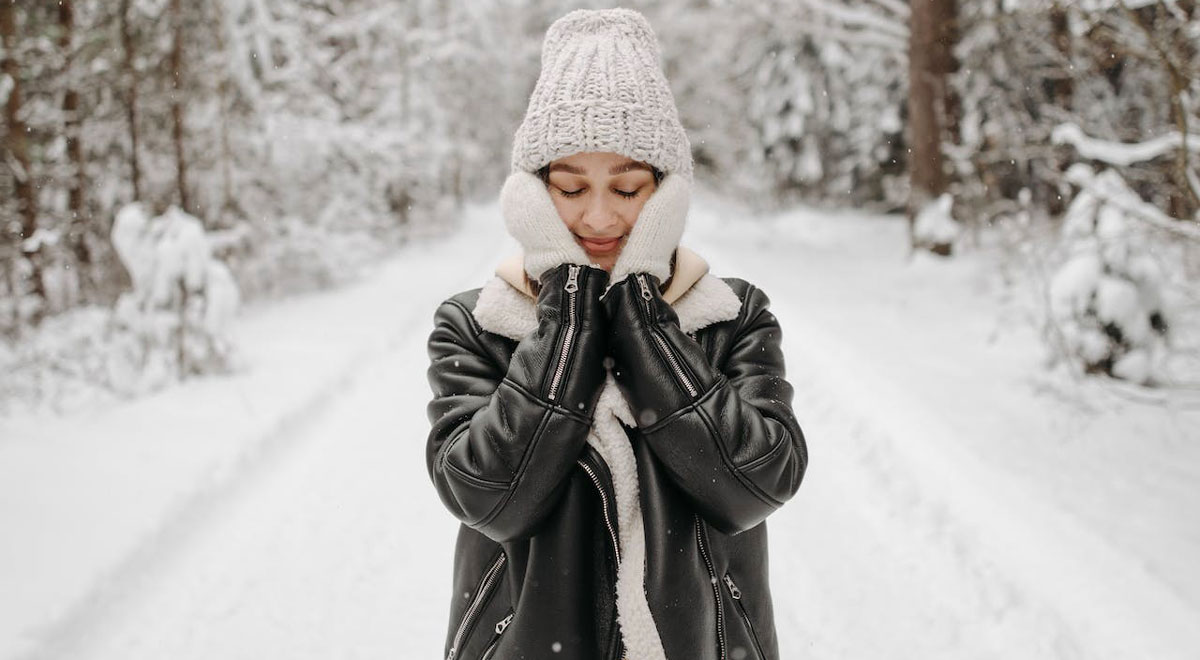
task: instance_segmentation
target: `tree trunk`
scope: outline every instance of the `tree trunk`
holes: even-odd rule
[[[91,277],[93,261],[88,241],[89,224],[85,207],[86,174],[81,137],[81,122],[78,91],[75,87],[73,34],[75,30],[75,24],[72,0],[61,0],[59,5],[60,43],[64,59],[64,86],[63,111],[67,154],[73,173],[69,188],[68,208],[71,216],[68,232],[68,243],[77,263],[75,268],[78,290],[84,299],[90,298],[93,288]]]
[[[932,56],[934,60],[934,68],[940,88],[939,93],[942,105],[942,129],[953,144],[961,144],[960,132],[961,108],[961,100],[952,86],[948,84],[949,76],[958,71],[959,67],[953,50],[959,36],[957,0],[936,0],[934,9],[936,13],[933,34],[933,44],[935,48]]]
[[[947,106],[946,73],[952,66],[953,58],[954,8],[954,0],[914,0],[911,5],[910,29],[908,33],[908,140],[913,154],[908,160],[911,189],[908,195],[908,217],[912,247],[927,247],[939,253],[948,253],[948,245],[929,246],[919,245],[913,225],[919,210],[946,191],[947,183],[942,154],[942,137]]]
[[[1072,36],[1069,29],[1069,17],[1066,9],[1057,2],[1051,7],[1049,15],[1055,47],[1062,56],[1067,65],[1053,82],[1051,90],[1051,98],[1057,106],[1065,110],[1071,110],[1074,89],[1073,82],[1073,74],[1070,65],[1072,57]]]
[[[138,78],[135,62],[135,42],[128,14],[130,9],[131,0],[121,0],[120,13],[121,38],[123,51],[123,63],[127,80],[125,92],[128,128],[130,137],[130,173],[133,192],[133,201],[141,200],[140,179],[140,167],[138,155],[138,113],[137,108],[138,96],[137,92]]]
[[[173,130],[172,134],[177,168],[177,187],[180,206],[185,212],[193,213],[187,187],[187,165],[184,148],[184,136],[185,132],[184,119],[183,94],[181,87],[181,81],[183,62],[183,41],[184,35],[181,0],[171,0],[170,11],[173,27],[173,40],[170,58],[172,85],[171,111],[173,123]]]
[[[944,76],[939,70],[941,63],[937,49],[939,10],[943,8],[941,0],[915,0],[911,5],[909,56],[909,77],[908,110],[911,156],[909,160],[911,188],[908,207],[910,224],[917,212],[946,189],[946,185],[941,148],[941,113],[944,97]]]
[[[13,176],[17,209],[20,220],[16,234],[8,237],[14,259],[23,252],[22,243],[36,232],[38,213],[37,197],[29,154],[27,133],[28,129],[21,116],[23,87],[17,55],[17,33],[15,4],[11,2],[0,2],[0,36],[4,49],[4,57],[0,65],[0,71],[7,75],[11,85],[4,109],[5,122],[7,127],[5,146],[14,160]],[[32,267],[31,282],[34,293],[42,299],[43,307],[47,299],[40,263],[39,249],[27,255]],[[17,296],[21,291],[14,291]]]

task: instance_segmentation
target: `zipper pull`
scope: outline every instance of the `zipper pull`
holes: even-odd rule
[[[514,617],[514,613],[509,613],[506,617],[496,624],[495,629],[496,634],[501,635],[511,622]]]
[[[578,276],[582,266],[575,264],[569,265],[569,277],[564,289],[567,293],[572,293],[578,290]]]
[[[652,299],[652,295],[648,285],[644,274],[638,274],[637,279],[640,285],[642,298],[648,301]]]
[[[731,593],[732,597],[736,600],[741,600],[741,592],[740,590],[733,581],[728,573],[724,575],[724,580],[728,587]]]

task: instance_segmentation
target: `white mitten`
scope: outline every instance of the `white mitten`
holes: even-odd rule
[[[637,220],[610,273],[610,288],[632,273],[645,272],[657,277],[660,283],[666,281],[670,275],[670,260],[682,237],[690,200],[691,184],[689,179],[677,173],[668,173],[642,208]]]
[[[592,263],[585,250],[575,241],[574,236],[560,217],[544,182],[535,174],[524,171],[516,171],[509,176],[500,192],[500,206],[509,232],[520,244],[524,252],[524,269],[531,279],[538,280],[545,271],[564,263],[587,265]]]

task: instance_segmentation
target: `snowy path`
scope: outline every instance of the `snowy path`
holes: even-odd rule
[[[306,296],[252,311],[237,330],[255,368],[229,380],[196,381],[133,404],[73,419],[6,420],[0,450],[0,517],[22,542],[0,545],[0,582],[19,597],[0,600],[0,658],[103,657],[104,639],[119,643],[123,629],[143,632],[112,653],[124,657],[176,657],[163,648],[205,648],[194,636],[207,633],[239,649],[279,647],[268,633],[234,634],[211,621],[204,625],[203,608],[216,607],[227,623],[247,618],[246,589],[260,579],[251,558],[284,564],[291,558],[298,572],[257,593],[269,619],[261,630],[279,628],[289,640],[297,635],[289,616],[307,616],[292,593],[314,584],[313,596],[334,603],[320,588],[342,583],[307,570],[303,562],[319,558],[354,564],[338,553],[313,554],[302,545],[283,549],[252,544],[308,535],[349,552],[374,552],[370,534],[362,541],[326,535],[344,522],[347,510],[400,518],[405,524],[381,523],[366,532],[384,533],[425,524],[444,526],[433,538],[453,542],[448,516],[427,515],[438,502],[427,484],[421,451],[425,432],[424,344],[435,307],[449,289],[470,288],[490,274],[497,250],[513,249],[491,207],[471,209],[462,233],[447,239],[415,243],[365,281],[336,292]],[[349,484],[321,482],[330,488],[367,495],[371,499],[337,511],[319,506],[292,516],[258,509],[275,496],[294,501],[297,493],[321,492],[311,483],[279,481],[306,455],[332,465],[334,458],[356,462],[346,467]],[[403,387],[383,382],[368,388],[374,398],[344,419],[332,411],[352,402],[356,384],[381,367],[403,375]],[[234,550],[235,562],[222,576],[198,570],[200,558],[222,539],[251,546]],[[403,606],[378,613],[395,622],[409,616],[407,595]],[[385,486],[365,491],[360,483],[371,468]],[[415,577],[433,582],[449,573],[421,571]],[[400,582],[383,588],[410,595],[411,586]],[[162,603],[174,594],[186,601],[173,608]],[[173,625],[161,620],[163,611],[179,614]],[[322,500],[339,507],[347,504],[330,495]],[[380,459],[367,454],[372,449],[393,454]],[[236,657],[234,651],[196,657]],[[403,354],[412,364],[392,365]],[[320,428],[330,414],[337,423]],[[398,468],[412,471],[398,481]],[[376,606],[356,595],[349,600]]]
[[[1136,498],[1124,488],[1109,459],[1123,460],[1136,479],[1159,480],[1158,491],[1179,486],[1159,472],[1139,475],[1135,463],[1162,460],[1173,438],[1114,434],[1126,446],[1135,437],[1150,458],[1137,458],[1131,450],[1104,456],[1108,437],[1056,447],[1069,433],[1030,428],[1034,424],[1073,419],[1031,393],[1024,374],[1037,372],[1029,344],[989,347],[995,302],[973,294],[974,267],[904,261],[904,226],[900,221],[827,218],[772,233],[751,231],[739,241],[728,241],[715,216],[729,212],[718,205],[700,212],[693,223],[715,271],[739,273],[767,290],[784,330],[790,380],[797,386],[796,409],[810,440],[813,467],[797,499],[772,517],[772,564],[783,658],[1188,658],[1200,648],[1199,611],[1176,588],[1196,576],[1181,521],[1197,490],[1185,474],[1177,478],[1192,494],[1164,513],[1152,495]],[[1087,523],[1149,513],[1155,539],[1171,541],[1165,556],[1184,571],[1153,575],[1137,556]],[[1053,496],[1064,483],[1098,490],[1114,506],[1065,508]],[[1165,419],[1145,432],[1168,436],[1185,434]],[[929,279],[924,301],[904,271]],[[1089,457],[1105,473],[1087,474]],[[1034,475],[1017,472],[1040,462]],[[1200,421],[1194,412],[1182,428]],[[1153,408],[1136,412],[1163,416]]]
[[[1186,532],[1165,522],[1186,505],[1156,515],[1127,501],[1120,512],[1144,519],[1166,549],[1151,563],[1152,550],[1115,541],[1126,528],[1106,528],[1096,509],[1113,510],[1102,480],[1055,460],[1083,451],[1079,444],[1059,446],[1043,424],[1062,418],[1021,410],[1021,406],[1055,407],[1034,397],[991,396],[979,379],[1027,372],[1027,358],[1004,347],[971,360],[955,351],[980,352],[967,340],[992,333],[987,316],[970,316],[946,336],[937,336],[939,316],[921,305],[968,303],[902,287],[869,301],[871,287],[902,270],[902,226],[888,221],[867,228],[877,242],[853,251],[824,223],[782,240],[749,231],[735,240],[714,231],[723,207],[711,202],[697,207],[686,242],[711,261],[714,274],[745,276],[768,292],[783,328],[796,409],[810,442],[812,468],[799,496],[771,518],[772,574],[783,658],[1184,658],[1197,650],[1195,591],[1172,584],[1149,566],[1183,567],[1177,551],[1198,549]],[[282,445],[135,571],[128,571],[112,599],[89,609],[32,657],[131,660],[142,658],[426,658],[440,655],[455,525],[429,486],[423,463],[426,339],[433,306],[447,292],[482,285],[499,255],[500,222],[475,218],[469,261],[462,236],[421,256],[420,267],[437,275],[435,292],[411,292],[398,302],[414,310],[385,344],[365,353],[359,369]],[[906,349],[864,343],[894,323]],[[1084,491],[1104,505],[1069,507],[1059,495]],[[1090,452],[1096,465],[1107,464],[1109,439],[1097,438]],[[1177,578],[1194,585],[1195,568]]]
[[[154,658],[293,659],[438,657],[448,603],[447,586],[455,527],[429,486],[423,462],[425,327],[422,323],[399,344],[363,369],[325,410],[311,421],[288,449],[191,533],[190,542],[142,576],[114,613],[102,612],[85,631],[46,657],[112,659]]]

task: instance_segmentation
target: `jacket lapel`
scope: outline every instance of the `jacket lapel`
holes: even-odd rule
[[[699,254],[681,245],[676,248],[675,266],[668,289],[662,295],[677,313],[682,331],[692,333],[713,323],[735,319],[741,310],[741,301],[727,283],[709,273],[709,265]],[[524,282],[523,254],[517,253],[507,258],[496,268],[495,275],[481,290],[474,311],[474,316],[484,330],[519,341],[537,328],[536,299],[534,294]]]

